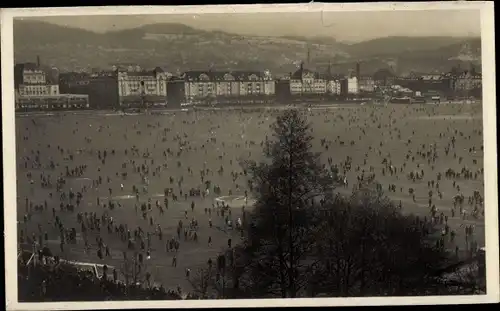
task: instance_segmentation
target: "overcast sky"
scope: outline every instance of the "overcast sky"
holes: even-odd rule
[[[330,36],[343,41],[359,41],[388,36],[480,36],[480,16],[479,11],[466,10],[432,11],[385,11],[363,12],[339,12],[281,13],[239,13],[233,14],[161,15],[109,16],[81,16],[39,17],[33,19],[100,32],[125,29],[153,23],[180,23],[197,28],[209,30],[221,30],[232,33],[247,35],[278,36],[290,35],[309,36]]]

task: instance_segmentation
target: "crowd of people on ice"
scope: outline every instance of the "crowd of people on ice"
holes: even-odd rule
[[[141,263],[160,251],[155,245],[162,245],[163,251],[171,254],[171,266],[176,267],[178,263],[177,255],[187,243],[204,243],[209,248],[214,242],[209,230],[202,231],[207,235],[200,236],[200,226],[226,232],[227,246],[231,249],[233,239],[237,238],[247,218],[246,208],[253,185],[247,182],[247,171],[233,168],[238,160],[223,148],[242,149],[240,154],[249,158],[259,153],[268,142],[268,135],[260,142],[249,138],[246,128],[230,135],[240,138],[234,143],[212,135],[197,144],[192,143],[196,138],[179,128],[164,126],[158,121],[140,119],[116,135],[108,125],[98,125],[95,133],[86,135],[77,148],[64,147],[61,143],[31,142],[32,149],[19,158],[19,165],[24,174],[19,176],[20,182],[29,184],[31,194],[36,187],[44,189],[45,198],[25,196],[24,205],[17,207],[24,211],[19,227],[19,243],[23,245],[37,245],[39,250],[50,247],[50,241],[57,240],[59,245],[59,256],[64,257],[68,253],[67,244],[76,245],[101,261],[118,256],[125,260],[129,251],[136,253]],[[397,166],[396,151],[384,150],[384,140],[375,148],[370,146],[362,161],[355,163],[350,155],[336,164],[330,155],[324,167],[333,173],[346,191],[350,182],[378,179],[387,175],[402,181],[427,184],[428,213],[419,219],[423,225],[438,224],[442,227],[440,245],[454,241],[457,228],[450,228],[448,220],[459,215],[463,221],[484,216],[484,199],[478,190],[466,195],[458,184],[483,179],[484,168],[471,168],[463,164],[464,151],[456,146],[458,139],[471,140],[461,131],[448,126],[445,132],[439,133],[440,140],[416,145],[412,141],[413,137],[406,139],[405,146],[403,163]],[[358,140],[345,141],[340,136],[322,138],[319,144],[324,154],[346,145],[362,144],[371,125],[380,128],[383,121],[374,109],[367,120],[361,121],[359,114],[330,112],[309,112],[316,119],[324,118],[325,126],[337,120],[346,124],[352,132],[360,131]],[[261,127],[266,119],[280,111],[242,112],[207,111],[200,114],[202,121],[191,115],[177,116],[184,127],[195,126],[195,122],[204,122],[204,130],[208,133],[221,129],[222,125],[212,121],[231,117],[247,123],[253,116]],[[126,219],[120,219],[121,201],[115,196],[131,192],[136,218],[143,222],[139,225],[133,225]],[[175,225],[175,234],[168,236],[161,220],[168,209],[180,208],[173,203],[181,202],[188,207],[178,211],[184,215]],[[444,210],[436,206],[436,198],[443,199],[442,183],[451,183],[458,194],[453,197],[453,205]],[[389,193],[408,195],[415,204],[421,195],[414,186],[405,189],[395,181],[386,185]],[[113,147],[97,149],[94,145],[95,135],[106,136],[110,139],[121,139],[125,148],[119,150]],[[215,196],[241,194],[245,203],[237,212],[225,202],[214,200]],[[192,154],[200,154],[202,158],[218,152],[217,163],[185,163],[182,159]],[[457,171],[450,167],[446,172],[439,172],[435,164],[442,156],[463,166]],[[474,239],[474,224],[467,223],[462,226],[470,249],[479,249]],[[164,180],[169,184],[163,190],[162,200],[154,198],[150,187]],[[71,179],[86,177],[91,182],[75,190],[71,185]],[[117,279],[112,279],[106,284],[107,291],[123,291]],[[402,139],[401,127],[393,126],[387,136],[394,139]],[[476,146],[472,140],[465,153],[472,154],[483,150],[483,146]],[[28,133],[35,130],[45,131],[34,121],[25,129]],[[383,159],[381,168],[368,163],[376,155]],[[35,214],[50,215],[44,223],[32,219]],[[90,282],[85,273],[76,273],[74,277]],[[22,144],[26,144],[32,138],[25,134]],[[50,288],[51,277],[47,276],[46,288]],[[388,111],[389,119],[393,120],[393,111]],[[177,175],[172,174],[172,168],[181,173]],[[472,212],[467,211],[465,197]],[[73,136],[79,132],[78,127],[73,130]],[[229,187],[220,180],[229,180]],[[455,251],[458,256],[459,248],[456,244]],[[93,205],[91,212],[85,207]],[[404,208],[401,199],[398,206]],[[91,160],[95,167],[88,165]],[[54,119],[55,124],[62,119]]]

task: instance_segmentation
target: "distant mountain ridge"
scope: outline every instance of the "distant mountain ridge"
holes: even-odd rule
[[[95,67],[107,68],[116,63],[136,63],[147,68],[162,66],[170,68],[174,71],[218,69],[223,70],[262,70],[267,69],[279,73],[287,73],[296,69],[301,60],[306,62],[306,66],[316,70],[326,70],[328,63],[332,63],[332,70],[344,73],[355,68],[355,63],[360,61],[363,74],[370,74],[378,69],[390,67],[399,74],[415,71],[423,72],[446,71],[457,65],[465,65],[469,63],[481,64],[481,38],[431,37],[387,37],[351,44],[342,43],[331,37],[308,37],[298,36],[270,37],[239,35],[221,31],[207,31],[176,23],[153,24],[125,30],[98,33],[76,28],[64,27],[44,22],[20,20],[15,20],[14,25],[14,53],[16,62],[35,61],[38,54],[44,64],[57,67],[64,71],[76,70]]]

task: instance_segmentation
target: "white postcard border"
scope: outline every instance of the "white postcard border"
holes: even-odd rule
[[[4,195],[4,221],[6,296],[7,310],[60,310],[71,309],[76,310],[93,309],[172,308],[256,307],[317,306],[357,306],[380,305],[430,305],[498,302],[500,297],[499,290],[500,285],[499,258],[496,130],[495,68],[494,39],[494,19],[493,2],[458,2],[382,3],[357,3],[335,4],[313,3],[309,4],[251,5],[162,7],[158,6],[44,8],[18,9],[1,9],[2,98],[3,173]],[[16,255],[17,251],[16,206],[16,173],[14,108],[13,17],[77,15],[132,15],[155,14],[182,14],[231,13],[288,12],[360,11],[417,10],[459,10],[481,10],[482,65],[483,81],[483,117],[485,184],[485,222],[486,246],[487,294],[474,296],[381,297],[359,298],[329,298],[210,300],[154,301],[73,302],[29,303],[19,303],[17,295],[17,270]]]

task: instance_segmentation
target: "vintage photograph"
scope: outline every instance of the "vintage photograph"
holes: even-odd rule
[[[285,298],[328,298],[486,295],[490,272],[498,274],[498,263],[490,270],[486,259],[490,250],[498,258],[498,239],[487,244],[487,218],[496,226],[497,194],[484,188],[496,188],[496,167],[496,148],[495,127],[486,128],[484,117],[495,115],[494,80],[487,89],[485,79],[494,69],[484,57],[484,13],[478,4],[453,8],[362,10],[331,9],[267,11],[216,9],[212,12],[159,13],[91,13],[93,9],[64,10],[59,14],[18,10],[2,29],[2,59],[12,52],[11,59],[2,60],[2,75],[9,70],[9,102],[3,97],[3,119],[12,117],[11,145],[12,162],[3,164],[16,172],[5,184],[11,184],[14,200],[8,207],[16,232],[9,232],[12,273],[18,303],[168,300],[173,301]],[[11,31],[12,47],[4,49],[7,30]],[[494,158],[487,161],[486,147]]]

